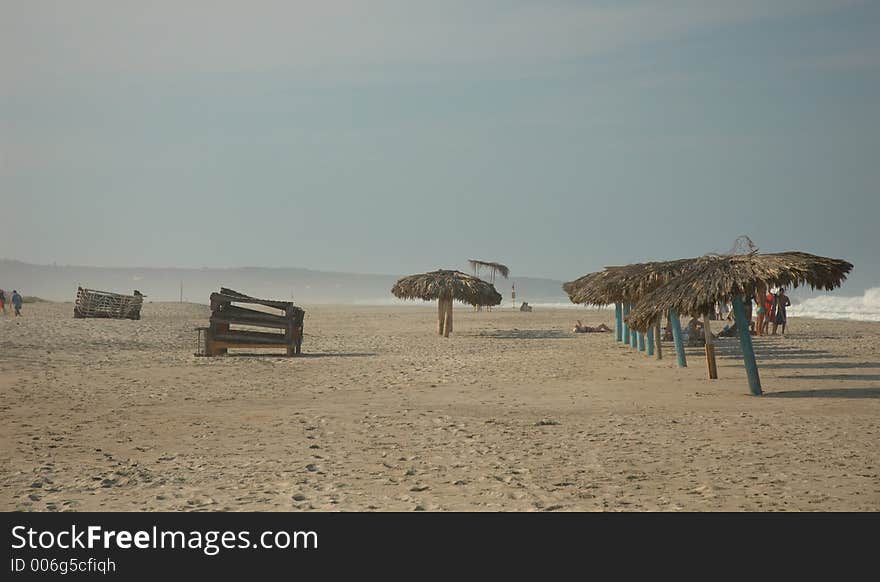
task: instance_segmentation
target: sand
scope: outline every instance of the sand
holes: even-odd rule
[[[476,313],[457,305],[453,338],[436,337],[436,306],[388,307],[306,306],[304,357],[248,356],[196,358],[196,326],[207,324],[208,308],[202,305],[147,303],[140,321],[74,320],[71,304],[27,304],[22,318],[0,317],[0,508],[7,510],[305,510],[552,511],[880,510],[880,324],[791,318],[789,336],[754,338],[766,396],[750,397],[735,339],[718,342],[720,380],[708,382],[701,349],[688,349],[689,368],[676,369],[670,343],[661,362],[615,343],[611,334],[571,334],[574,319],[612,324],[613,312],[538,308],[530,314],[506,310]]]

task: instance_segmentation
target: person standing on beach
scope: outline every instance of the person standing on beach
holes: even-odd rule
[[[755,299],[755,308],[756,320],[755,325],[756,335],[760,336],[764,335],[764,325],[766,308],[765,307],[765,290],[763,286],[761,286],[756,291],[754,299]]]
[[[791,305],[790,299],[781,288],[775,299],[775,318],[774,318],[772,334],[777,336],[777,328],[781,323],[782,327],[782,335],[784,335],[787,321],[786,307]]]
[[[6,300],[5,291],[2,289],[0,289],[0,310],[2,310],[3,315],[6,315]]]
[[[16,291],[18,290],[13,290],[13,293],[11,299],[13,305],[15,310],[15,316],[20,316],[21,314],[20,312],[23,301],[21,295]]]
[[[766,294],[764,303],[765,307],[765,314],[763,334],[767,335],[770,323],[774,320],[775,299],[776,295],[768,290]]]

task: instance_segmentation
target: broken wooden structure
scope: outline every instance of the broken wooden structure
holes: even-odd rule
[[[304,310],[291,302],[257,299],[226,288],[221,288],[219,293],[212,293],[210,297],[211,316],[209,326],[204,331],[203,356],[214,356],[226,354],[229,348],[285,348],[287,357],[300,354],[303,335]],[[282,313],[278,314],[237,306],[232,303],[256,305],[272,308]],[[267,328],[274,331],[259,331],[243,329],[237,326]]]
[[[139,320],[144,295],[135,290],[133,295],[127,295],[95,290],[79,287],[74,307],[74,318],[107,318]]]

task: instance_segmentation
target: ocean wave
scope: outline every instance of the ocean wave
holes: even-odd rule
[[[352,302],[343,302],[361,306],[387,306],[430,305],[430,302],[406,300],[390,297],[392,298],[378,298],[357,300]],[[575,304],[568,302],[559,302],[548,301],[544,302],[528,302],[530,306],[535,308],[552,309],[585,309],[583,305]],[[515,309],[509,301],[504,301],[502,304],[493,308],[494,309],[506,310],[519,309],[521,302],[517,301]],[[457,302],[455,307],[463,308],[467,306]],[[587,309],[597,309],[593,307],[589,307]],[[613,305],[610,308],[613,313]]]
[[[880,321],[880,286],[866,290],[862,297],[843,297],[827,295],[806,299],[800,303],[789,308],[788,313],[792,316],[817,318],[822,319],[841,319],[863,321]]]

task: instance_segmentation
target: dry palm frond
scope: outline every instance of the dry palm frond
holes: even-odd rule
[[[570,299],[573,303],[583,303],[584,301],[580,300],[582,291],[604,272],[593,272],[582,276],[573,281],[567,282],[562,285],[564,292],[569,295]]]
[[[408,276],[397,281],[391,290],[392,294],[401,299],[421,299],[427,301],[450,297],[455,300],[471,305],[488,306],[500,305],[502,298],[493,285],[472,275],[452,270],[438,270],[433,272]]]
[[[563,285],[563,289],[573,303],[597,305],[604,305],[621,302],[633,302],[643,295],[662,285],[687,268],[693,259],[681,259],[672,261],[640,263],[624,266],[607,267],[604,271],[589,274]]]
[[[628,317],[627,322],[634,330],[645,331],[660,316],[672,309],[683,315],[698,316],[708,314],[718,302],[730,302],[736,297],[752,297],[759,288],[809,286],[814,289],[832,290],[842,284],[853,265],[847,261],[823,257],[797,251],[779,253],[734,255],[708,255],[694,259],[689,267],[666,284],[643,296]]]
[[[507,279],[509,275],[509,268],[505,265],[495,262],[490,262],[474,259],[470,259],[468,262],[475,272],[479,272],[480,267],[485,267]]]
[[[754,253],[758,251],[758,248],[749,236],[745,235],[740,235],[735,240],[733,245],[726,255],[744,255]]]

